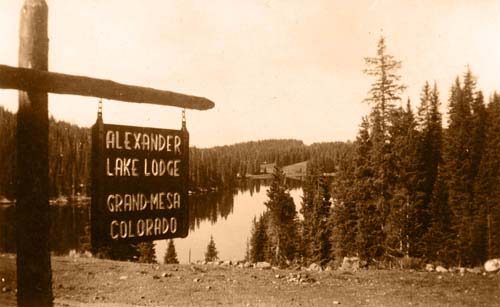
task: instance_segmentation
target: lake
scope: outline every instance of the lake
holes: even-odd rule
[[[269,186],[256,183],[248,183],[233,191],[221,191],[190,195],[189,199],[190,213],[189,237],[182,239],[174,239],[178,260],[182,263],[204,259],[204,254],[211,236],[213,236],[219,255],[219,259],[226,260],[240,260],[244,259],[248,241],[250,237],[253,218],[262,214],[266,208],[264,203],[267,199],[266,192]],[[90,231],[89,220],[89,204],[73,203],[68,203],[63,205],[51,205],[51,250],[56,255],[67,255],[72,249],[83,250],[89,249],[89,235]],[[0,252],[15,252],[14,206],[0,206]],[[166,240],[155,241],[156,256],[158,262],[163,262],[167,244]],[[290,190],[298,212],[300,207],[302,192],[300,188],[296,187]]]

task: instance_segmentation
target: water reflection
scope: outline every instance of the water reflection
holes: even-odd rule
[[[232,191],[218,191],[201,194],[189,195],[190,217],[189,223],[190,233],[186,239],[175,239],[175,242],[179,260],[185,263],[191,260],[203,259],[203,255],[210,236],[213,235],[222,259],[242,259],[246,249],[246,242],[250,234],[251,222],[254,216],[259,216],[265,209],[264,203],[267,199],[266,193],[268,186],[266,182],[252,181],[242,181],[240,187]],[[90,250],[90,203],[68,203],[64,205],[50,205],[51,224],[50,237],[51,250],[54,255],[63,255],[68,254],[70,250],[85,251]],[[0,208],[0,252],[7,253],[15,253],[15,206],[2,204]],[[162,262],[166,247],[166,240],[156,241],[156,256],[158,261]],[[299,209],[301,190],[294,188],[292,192],[298,212]]]
[[[50,216],[51,220],[50,239],[51,250],[53,254],[58,255],[68,254],[70,250],[75,249],[83,251],[90,249],[90,239],[89,235],[90,231],[89,215],[90,213],[89,204],[80,204],[50,205]],[[0,208],[0,252],[14,253],[16,249],[15,230],[15,205],[2,205]]]
[[[62,205],[50,205],[50,212],[51,223],[50,236],[51,251],[56,255],[68,254],[71,249],[82,251],[90,250],[90,208],[89,203],[83,204],[74,204],[69,203]],[[209,193],[189,195],[190,217],[189,224],[190,232],[200,227],[200,224],[207,221],[214,225],[221,218],[226,219],[229,215],[233,213],[234,201],[234,195],[237,191],[218,191]],[[12,253],[16,250],[15,235],[15,206],[11,204],[0,206],[0,252]]]

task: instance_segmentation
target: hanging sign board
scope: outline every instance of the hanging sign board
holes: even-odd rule
[[[186,237],[188,233],[188,199],[187,186],[188,182],[189,136],[184,126],[181,130],[161,129],[104,124],[100,117],[92,129],[92,205],[91,212],[92,242],[93,248],[118,243],[133,243],[170,238]]]

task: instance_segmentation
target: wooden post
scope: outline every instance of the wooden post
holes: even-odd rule
[[[51,268],[49,244],[49,222],[48,175],[48,96],[47,92],[37,91],[19,91],[19,107],[17,117],[17,141],[16,232],[17,254],[17,285],[18,289],[17,298],[18,306],[52,306]],[[19,66],[44,71],[48,70],[48,38],[47,31],[48,9],[44,0],[26,0],[21,12],[20,29]]]

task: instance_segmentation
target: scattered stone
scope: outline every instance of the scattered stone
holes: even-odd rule
[[[200,272],[205,273],[206,271],[205,269],[195,266],[190,266],[191,271],[196,272]]]
[[[128,279],[128,276],[124,275],[119,277],[120,280],[124,280]]]
[[[212,288],[210,285],[208,286],[206,286],[206,290],[211,290]]]
[[[478,267],[474,267],[476,268],[468,268],[465,270],[469,273],[477,274],[481,274],[482,272],[480,268]]]
[[[201,279],[199,278],[194,278],[193,281],[194,282],[196,283],[201,281]]]
[[[2,292],[4,293],[12,291],[11,290],[11,288],[6,286],[2,288]]]
[[[232,265],[232,261],[230,260],[225,260],[227,261],[223,261],[221,265],[226,266],[231,266]]]
[[[170,277],[173,275],[170,273],[164,272],[160,275],[163,277]]]
[[[279,279],[283,277],[279,274],[277,274],[276,273],[275,278]]]
[[[312,263],[308,268],[307,270],[310,271],[314,271],[321,272],[322,270],[321,266],[315,263]]]
[[[301,273],[296,274],[290,273],[286,279],[288,281],[286,282],[299,284],[310,283],[315,283],[316,281],[315,279],[308,276],[307,274]]]
[[[448,271],[447,269],[442,266],[437,266],[435,270],[437,271],[435,272],[442,273],[447,273]]]
[[[426,264],[425,269],[427,272],[433,272],[435,269],[434,265],[432,264]]]
[[[500,269],[500,258],[495,258],[497,259],[491,259],[485,262],[484,267],[485,271],[488,272],[492,272],[499,271]]]
[[[2,283],[5,283],[6,281],[6,279],[2,277],[1,280]]]
[[[333,301],[333,304],[336,305],[340,305],[340,302],[338,301]]]
[[[360,261],[359,257],[344,257],[343,260],[342,264],[340,269],[346,271],[355,271],[359,270],[360,266]]]
[[[256,268],[263,269],[271,269],[271,264],[267,262],[257,262],[255,265]]]
[[[249,268],[253,266],[250,262],[245,262],[243,265],[244,268]]]

